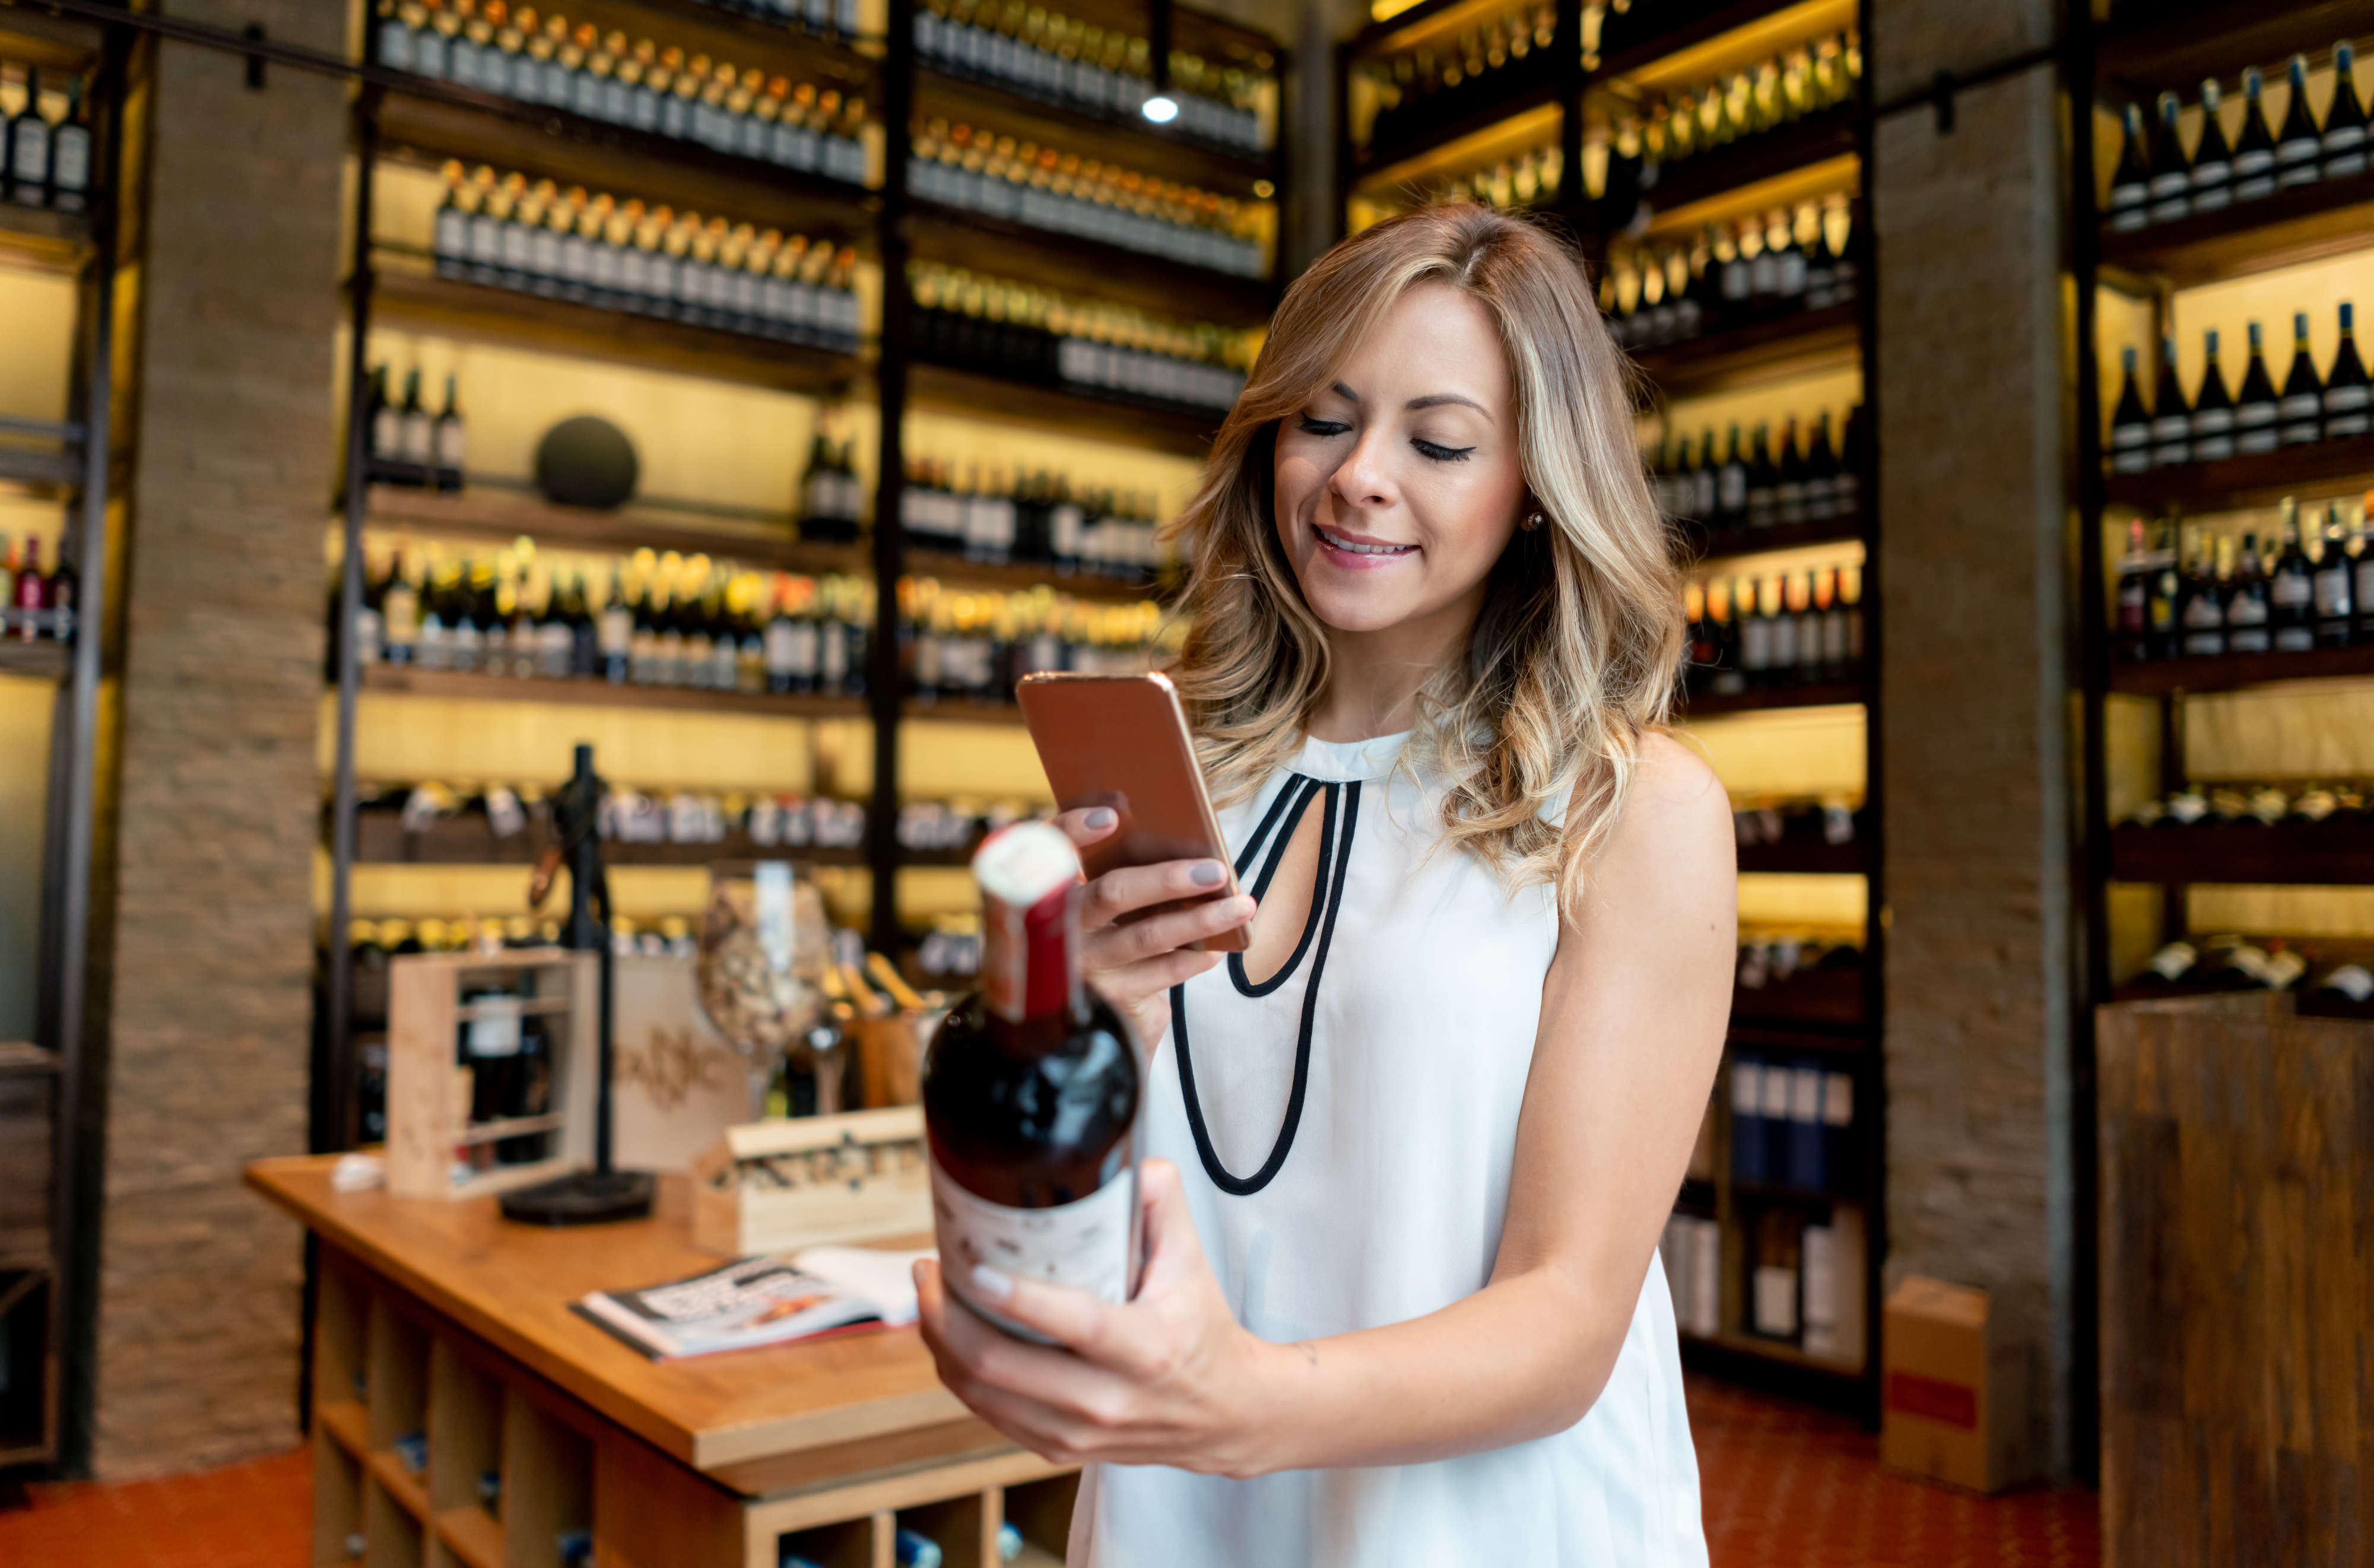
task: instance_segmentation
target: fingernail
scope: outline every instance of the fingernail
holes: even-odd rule
[[[971,1279],[976,1290],[992,1300],[1004,1301],[1012,1294],[1014,1283],[1011,1278],[1003,1272],[985,1266],[976,1266],[972,1270]]]
[[[1224,881],[1227,873],[1218,863],[1206,861],[1196,865],[1190,872],[1191,880],[1198,885],[1207,887],[1216,886]]]
[[[1084,825],[1090,829],[1100,829],[1111,826],[1117,819],[1117,814],[1111,808],[1099,808],[1089,810],[1084,818]]]

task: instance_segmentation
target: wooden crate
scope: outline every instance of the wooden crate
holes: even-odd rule
[[[921,1107],[900,1106],[834,1115],[771,1120],[734,1127],[694,1165],[693,1241],[703,1248],[737,1257],[829,1243],[849,1243],[929,1232],[933,1224]],[[785,1178],[798,1185],[773,1185]]]
[[[389,1191],[400,1197],[472,1197],[533,1185],[591,1165],[595,1141],[594,1117],[598,1082],[598,957],[591,953],[537,949],[491,956],[460,953],[406,955],[391,960],[386,1153]],[[542,1016],[553,1043],[550,1112],[546,1115],[473,1125],[457,1060],[460,1030],[472,1015],[460,999],[465,985],[522,976],[532,982],[526,1008]],[[533,1133],[549,1133],[548,1158],[529,1163],[498,1166],[457,1179],[457,1149]]]
[[[2374,1265],[2365,1232],[2374,1207],[2374,1023],[2296,1017],[2289,997],[2247,995],[2124,1003],[2098,1009],[2097,1055],[2100,1226],[2101,1468],[2105,1562],[2116,1568],[2170,1568],[2245,1562],[2333,1564],[2365,1562],[2374,1473]]]

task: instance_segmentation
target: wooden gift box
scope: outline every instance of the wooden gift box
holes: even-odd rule
[[[930,1232],[933,1222],[921,1107],[901,1106],[833,1115],[770,1120],[734,1127],[693,1166],[693,1240],[701,1248],[734,1256],[785,1251],[814,1244],[860,1242]]]
[[[592,1166],[595,1139],[594,1119],[598,1072],[598,957],[592,953],[546,948],[498,954],[435,953],[399,956],[390,961],[386,1160],[388,1190],[396,1196],[466,1198],[531,1186]],[[521,1010],[541,1017],[551,1049],[550,1110],[541,1115],[471,1125],[466,1080],[457,1070],[460,1032],[476,1012],[460,1000],[464,987],[499,979],[517,984],[523,976],[529,997]],[[547,1158],[529,1163],[497,1165],[456,1181],[457,1153],[478,1145],[535,1133],[548,1134]]]

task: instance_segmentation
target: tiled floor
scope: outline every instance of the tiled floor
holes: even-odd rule
[[[1876,1466],[1876,1442],[1847,1421],[1754,1396],[1710,1380],[1693,1379],[1688,1395],[1701,1461],[1708,1532],[1714,1568],[2093,1568],[2099,1561],[2098,1515],[2092,1492],[2034,1491],[1990,1500],[1954,1493],[1888,1475]],[[303,1450],[208,1472],[158,1481],[35,1487],[29,1506],[0,1512],[0,1564],[23,1568],[306,1568],[310,1549],[311,1465]]]

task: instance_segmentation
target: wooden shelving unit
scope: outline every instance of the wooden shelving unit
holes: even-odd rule
[[[2154,469],[2140,474],[2107,474],[2103,477],[2105,505],[2156,513],[2178,505],[2197,512],[2216,512],[2273,504],[2286,495],[2337,494],[2374,488],[2374,438],[2355,438],[2284,447],[2275,452]]]
[[[1061,385],[1027,382],[970,367],[942,364],[918,360],[909,369],[911,407],[972,415],[1053,433],[1085,436],[1187,456],[1202,457],[1225,416],[1219,410],[1206,414],[1129,402]]]
[[[1690,695],[1683,705],[1688,717],[1697,717],[1800,708],[1862,704],[1867,697],[1864,682],[1849,680],[1802,684],[1767,689],[1755,689],[1733,694],[1705,692]]]
[[[1273,282],[1242,277],[1084,237],[1060,234],[1010,219],[924,199],[912,201],[912,253],[916,259],[1005,277],[1024,277],[1070,295],[1114,301],[1165,317],[1190,317],[1233,324],[1249,324],[1264,320],[1276,297]]]
[[[50,640],[28,643],[11,638],[0,641],[0,674],[43,680],[63,680],[72,673],[71,649]]]
[[[671,686],[616,685],[601,681],[529,679],[475,672],[426,669],[405,666],[376,665],[364,671],[360,690],[375,693],[460,700],[708,712],[797,718],[865,717],[871,711],[864,698],[761,694]]]
[[[1783,315],[1672,344],[1636,350],[1634,360],[1666,398],[1704,395],[1855,364],[1861,354],[1860,306],[1851,302]]]
[[[441,819],[420,832],[405,831],[397,811],[376,809],[358,813],[357,864],[476,865],[535,865],[552,842],[548,819],[542,810],[532,813],[527,827],[506,838],[496,835],[485,816],[475,813]],[[604,859],[608,866],[697,866],[762,859],[785,859],[810,865],[853,866],[865,864],[864,848],[758,843],[745,831],[735,829],[715,843],[650,843],[608,840],[604,843]]]
[[[2374,677],[2374,646],[2355,646],[2298,653],[2230,654],[2140,662],[2121,662],[2111,665],[2105,685],[2109,691],[2129,695],[2169,698],[2184,693],[2204,694],[2297,682]]]
[[[1706,560],[1839,543],[1861,542],[1866,538],[1868,524],[1860,514],[1852,514],[1816,522],[1756,528],[1709,529],[1695,523],[1684,523],[1681,527],[1685,548],[1692,559]]]

